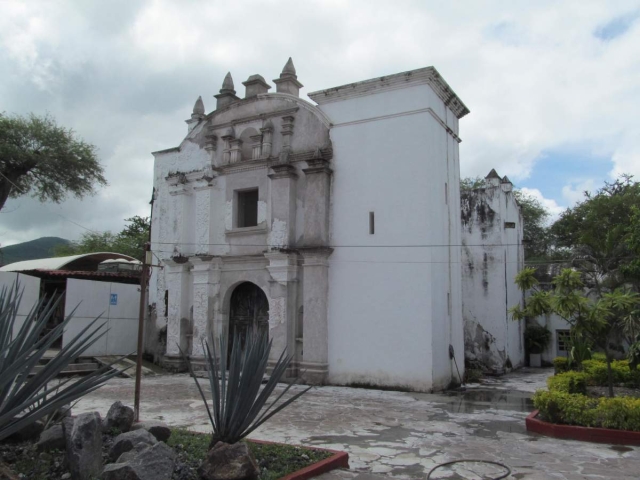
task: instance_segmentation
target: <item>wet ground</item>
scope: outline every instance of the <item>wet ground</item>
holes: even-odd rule
[[[316,387],[253,433],[252,438],[349,451],[351,470],[329,473],[318,478],[325,480],[355,478],[362,480],[379,477],[424,478],[437,464],[462,459],[478,459],[504,463],[512,469],[511,479],[640,479],[640,448],[603,445],[554,439],[526,433],[524,418],[532,410],[531,395],[536,389],[544,387],[549,370],[511,373],[505,377],[488,379],[481,385],[472,385],[464,391],[428,394],[337,387]],[[186,426],[198,431],[210,431],[207,414],[192,379],[184,374],[143,379],[141,414],[146,419],[160,419],[174,426]],[[114,400],[133,403],[133,380],[117,379],[83,399],[75,408],[76,413],[98,409],[103,415]],[[438,469],[431,478],[465,479],[494,478],[503,472],[500,467],[477,464],[461,464],[454,471],[450,468]]]

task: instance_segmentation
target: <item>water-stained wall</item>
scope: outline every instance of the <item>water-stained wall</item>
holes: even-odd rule
[[[492,373],[503,373],[509,369],[522,366],[524,362],[523,331],[522,322],[513,321],[507,310],[521,301],[521,295],[514,283],[515,274],[524,266],[524,253],[522,245],[523,221],[512,190],[512,185],[507,177],[501,178],[492,170],[485,180],[484,187],[461,192],[462,257],[461,262],[462,288],[462,306],[464,322],[465,358],[469,366],[482,369]]]

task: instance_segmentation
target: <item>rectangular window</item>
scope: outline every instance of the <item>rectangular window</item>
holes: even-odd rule
[[[557,352],[557,356],[568,356],[570,337],[570,330],[556,330]]]
[[[258,226],[258,189],[242,191],[237,193],[237,228]]]
[[[505,229],[510,228],[516,228],[516,223],[514,222],[505,222],[504,225]]]
[[[374,212],[369,212],[369,232],[370,234],[374,234],[375,232],[375,219]]]

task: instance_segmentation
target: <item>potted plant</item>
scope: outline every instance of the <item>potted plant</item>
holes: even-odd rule
[[[531,324],[526,327],[524,335],[525,339],[525,346],[526,350],[529,354],[529,366],[538,368],[542,366],[541,355],[550,342],[551,336],[551,332],[545,326],[541,326],[537,324]]]

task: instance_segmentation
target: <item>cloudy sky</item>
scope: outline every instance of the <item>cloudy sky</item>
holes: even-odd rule
[[[198,0],[180,1],[0,0],[0,110],[8,114],[49,113],[97,147],[110,185],[91,198],[43,205],[30,198],[11,199],[0,213],[0,244],[5,245],[51,235],[76,240],[86,229],[120,231],[127,216],[149,214],[153,161],[150,151],[176,146],[187,132],[185,123],[199,94],[210,112],[226,71],[231,71],[239,92],[242,80],[257,72],[269,80],[277,77],[289,56],[293,56],[304,98],[307,92],[431,65],[435,66],[472,112],[460,122],[462,176],[486,175],[491,168],[509,176],[516,185],[539,197],[555,214],[579,200],[584,189],[594,189],[623,172],[640,175],[640,1],[437,1],[290,1]]]

